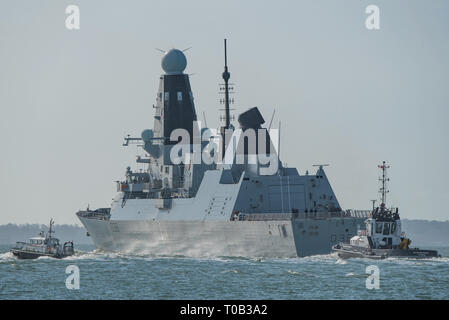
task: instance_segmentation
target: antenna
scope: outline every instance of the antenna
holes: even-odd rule
[[[225,64],[224,71],[222,75],[223,79],[225,83],[225,102],[224,100],[225,106],[225,129],[229,129],[230,124],[230,120],[229,99],[229,84],[230,74],[228,70],[227,61],[227,39],[224,39],[224,52]]]
[[[269,132],[270,129],[272,124],[272,120],[273,121],[276,109],[274,109],[273,112],[270,122],[268,129]]]
[[[206,129],[208,127],[207,124],[205,113],[203,110],[203,116]]]
[[[382,171],[382,177],[378,179],[381,181],[381,188],[379,189],[379,193],[381,193],[381,206],[385,206],[386,200],[386,194],[389,193],[389,190],[387,190],[387,183],[389,180],[389,178],[387,176],[387,169],[391,167],[388,164],[387,166],[385,161],[383,161],[382,165],[378,165],[378,166]]]
[[[131,137],[128,133],[124,138],[124,142],[123,142],[122,146],[129,146],[130,142],[132,144],[136,144],[140,142],[141,140],[142,142],[142,138],[135,138]]]
[[[220,85],[220,91],[224,90],[224,95],[225,95],[224,99],[220,99],[220,103],[222,104],[224,103],[225,108],[225,112],[224,117],[220,117],[221,120],[225,119],[225,125],[221,127],[222,147],[223,153],[222,151],[222,156],[224,159],[225,151],[227,146],[226,137],[226,131],[230,129],[234,129],[230,122],[231,121],[230,108],[230,103],[234,103],[234,99],[229,99],[230,90],[233,90],[233,85],[229,83],[230,76],[230,72],[228,71],[227,58],[227,39],[224,39],[224,55],[225,61],[224,72],[222,73],[222,77],[224,81],[224,85]]]
[[[279,127],[278,142],[278,162],[280,162],[280,145],[281,137],[280,139],[281,135],[281,121],[279,121]]]
[[[373,212],[375,209],[375,202],[378,201],[374,199],[370,201],[373,203]]]
[[[49,238],[51,238],[51,235],[53,231],[52,230],[52,227],[54,223],[53,219],[51,217],[50,221],[49,232]]]

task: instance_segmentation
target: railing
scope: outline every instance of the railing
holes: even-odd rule
[[[291,220],[292,218],[292,213],[270,213],[264,214],[266,213],[257,214],[239,213],[238,218],[239,221],[264,221],[285,220]]]
[[[80,211],[76,213],[79,217],[95,219],[102,220],[109,220],[110,218],[110,214],[107,212],[89,211]]]
[[[316,219],[339,218],[369,218],[372,212],[369,210],[345,210],[347,211],[329,212],[306,212],[284,213],[239,213],[235,220],[242,221],[270,221],[281,220],[304,219]]]
[[[349,216],[359,218],[367,218],[371,217],[372,213],[372,211],[370,210],[358,210],[350,209],[346,211],[349,215]]]

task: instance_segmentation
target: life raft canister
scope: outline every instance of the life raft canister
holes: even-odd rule
[[[400,248],[403,250],[407,250],[410,244],[411,244],[411,240],[407,238],[405,238],[401,241],[400,246]]]
[[[121,191],[124,191],[128,189],[128,184],[126,183],[122,183],[120,186]]]

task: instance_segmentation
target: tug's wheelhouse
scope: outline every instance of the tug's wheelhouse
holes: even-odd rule
[[[403,239],[402,237],[401,224],[397,208],[389,210],[382,204],[380,208],[376,208],[371,218],[367,219],[366,224],[366,235],[371,248],[381,248],[390,249],[397,248],[401,243]]]

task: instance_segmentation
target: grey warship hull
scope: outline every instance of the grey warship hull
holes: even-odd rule
[[[102,220],[84,217],[79,213],[80,220],[88,231],[97,248],[108,251],[139,253],[154,255],[175,255],[199,257],[212,256],[272,257],[301,257],[313,255],[330,253],[334,244],[338,241],[349,239],[363,223],[363,218],[342,218],[278,220],[252,221],[125,221]]]

